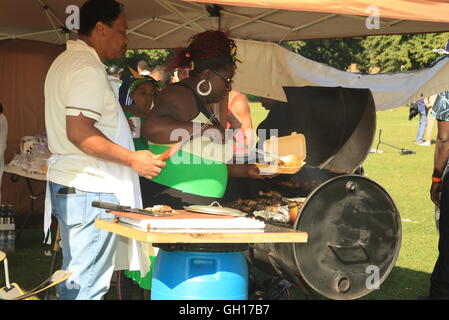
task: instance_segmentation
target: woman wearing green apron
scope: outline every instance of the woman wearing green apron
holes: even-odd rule
[[[160,91],[162,87],[160,83],[149,76],[140,78],[134,78],[126,82],[120,89],[120,95],[119,99],[129,124],[132,132],[134,145],[136,150],[148,150],[148,143],[147,139],[140,135],[140,128],[146,117],[149,113],[154,104],[154,99]],[[142,289],[151,290],[152,271],[154,267],[156,256],[154,252],[150,252],[149,257],[151,264],[150,271],[142,278],[140,271],[124,271],[125,275],[139,284]],[[121,281],[122,286],[119,291],[119,295],[126,296],[122,291],[126,291],[125,288],[128,287],[124,281]],[[140,177],[140,183],[142,186],[142,181],[146,178]],[[124,280],[122,276],[120,279]]]
[[[211,104],[218,103],[226,97],[232,88],[232,80],[236,67],[236,45],[222,31],[207,31],[193,36],[190,40],[188,47],[181,49],[171,63],[170,68],[190,68],[189,77],[164,89],[155,101],[155,105],[143,124],[142,133],[149,139],[149,150],[155,154],[161,154],[173,144],[193,133],[201,130],[202,136],[195,138],[184,146],[177,154],[166,160],[166,168],[159,176],[151,180],[146,179],[142,184],[142,194],[145,207],[158,204],[171,205],[175,210],[187,205],[208,205],[222,197],[226,189],[228,176],[262,179],[267,176],[261,176],[256,166],[251,164],[230,164],[233,157],[232,148],[220,142],[225,138],[224,129],[214,115]],[[214,137],[212,143],[210,137]],[[204,126],[208,122],[212,123]]]
[[[149,141],[149,150],[154,154],[162,154],[175,143],[186,142],[178,152],[167,159],[161,158],[167,165],[158,177],[143,181],[141,188],[144,206],[166,204],[177,210],[189,205],[208,205],[224,196],[229,176],[235,177],[264,178],[254,164],[233,164],[233,143],[226,143],[229,136],[215,116],[211,105],[219,102],[227,97],[232,88],[232,80],[236,67],[236,45],[222,31],[207,31],[191,37],[188,47],[180,50],[173,62],[172,68],[190,68],[189,77],[169,86],[158,95],[153,108],[143,124],[142,133]],[[169,269],[173,262],[168,256],[182,257],[180,264],[186,266],[182,259],[193,260],[188,257],[203,253],[207,258],[219,259],[221,251],[236,261],[244,261],[243,252],[246,248],[246,244],[213,244],[207,243],[193,244],[156,244],[160,249],[153,276],[152,299],[167,299],[179,286],[172,287],[167,282],[161,271]],[[191,288],[207,273],[200,272],[194,277],[185,270],[177,273],[182,283]],[[240,273],[227,272],[233,275],[235,279],[239,279],[238,296],[244,296],[246,264],[241,263],[236,268]],[[198,296],[208,296],[208,292],[203,292]],[[193,133],[193,140],[187,139]],[[174,292],[173,297],[180,296]]]

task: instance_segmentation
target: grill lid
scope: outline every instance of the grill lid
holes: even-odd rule
[[[370,90],[336,87],[284,87],[288,103],[288,115],[287,132],[296,132],[304,134],[307,144],[307,164],[313,166],[343,173],[353,173],[361,164],[368,154],[374,139],[376,122],[375,104]]]

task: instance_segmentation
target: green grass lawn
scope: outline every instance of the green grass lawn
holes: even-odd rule
[[[370,153],[363,165],[367,176],[386,189],[394,201],[401,215],[402,221],[402,245],[399,257],[393,270],[380,288],[362,299],[384,299],[393,300],[414,299],[419,295],[427,295],[430,274],[437,257],[437,245],[438,235],[436,231],[434,219],[434,207],[429,198],[429,192],[433,163],[434,145],[427,147],[414,145],[418,124],[418,118],[408,121],[408,108],[404,107],[386,111],[377,112],[377,129],[372,149],[377,146],[379,129],[382,129],[382,141],[417,152],[412,155],[400,155],[398,150],[385,145],[379,147],[384,153]],[[50,247],[42,245],[42,231],[38,228],[31,228],[26,230],[16,246],[16,252],[8,254],[10,269],[11,281],[19,283],[26,290],[31,289],[47,277],[49,272],[51,258],[44,255],[44,250]],[[267,111],[257,103],[251,104],[254,129],[266,115]],[[0,286],[4,286],[3,267],[0,267]],[[116,299],[115,290],[113,286],[107,299]],[[300,294],[296,294],[295,298],[302,298]],[[436,136],[436,126],[433,131]]]
[[[372,294],[367,298],[380,299],[415,299],[417,295],[425,295],[428,291],[430,275],[437,257],[437,246],[438,236],[435,225],[434,214],[434,206],[430,199],[429,192],[433,167],[434,146],[419,146],[414,143],[418,125],[418,118],[408,121],[408,108],[404,107],[387,111],[377,112],[377,133],[382,129],[381,141],[415,151],[414,155],[401,155],[398,150],[382,144],[378,147],[385,153],[370,153],[363,165],[368,177],[382,185],[390,195],[395,203],[401,215],[402,221],[402,244],[398,260],[391,274],[378,291]],[[435,125],[432,139],[435,139],[437,130]],[[378,139],[376,135],[373,148],[377,146]]]

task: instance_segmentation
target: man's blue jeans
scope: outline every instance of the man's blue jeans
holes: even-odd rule
[[[91,201],[100,201],[114,203],[118,203],[117,199],[114,194],[104,193],[91,193],[74,189],[74,193],[62,194],[58,191],[65,186],[50,182],[50,187],[53,215],[58,219],[61,236],[63,258],[62,269],[71,271],[72,275],[69,279],[58,286],[59,297],[63,300],[100,300],[108,292],[114,268],[114,263],[117,244],[117,236],[109,232],[95,228],[95,218],[112,221],[114,217],[102,209],[91,207]]]

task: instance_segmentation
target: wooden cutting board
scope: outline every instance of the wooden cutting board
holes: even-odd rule
[[[183,210],[175,210],[174,214],[169,212],[170,216],[163,216],[161,217],[144,215],[136,213],[124,212],[112,211],[108,211],[108,212],[117,216],[126,218],[139,221],[142,220],[154,219],[158,220],[160,219],[164,220],[168,219],[232,219],[236,218],[232,216],[220,215],[210,214],[206,214],[191,212]]]
[[[263,229],[265,225],[264,222],[252,218],[242,217],[236,217],[224,215],[206,214],[191,212],[183,210],[176,210],[171,216],[155,217],[135,213],[111,211],[109,212],[120,218],[115,221],[118,222],[122,222],[130,224],[134,226],[148,230],[181,229],[209,229],[222,230],[239,229],[258,230]]]

